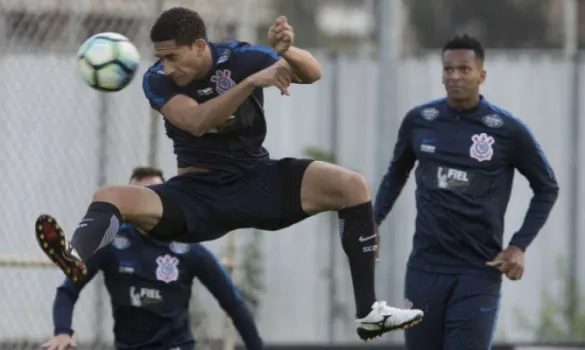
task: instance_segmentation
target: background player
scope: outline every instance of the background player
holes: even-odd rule
[[[342,246],[348,257],[355,295],[358,332],[361,338],[368,339],[389,331],[409,326],[421,319],[423,311],[397,309],[376,301],[374,277],[374,254],[377,249],[373,210],[366,180],[359,174],[332,164],[317,161],[289,158],[274,160],[263,146],[267,128],[264,116],[262,88],[275,86],[287,95],[290,83],[313,83],[321,78],[320,65],[309,52],[293,47],[294,32],[285,17],[279,17],[269,29],[268,40],[272,49],[237,42],[208,43],[204,21],[193,10],[177,7],[163,12],[151,29],[150,37],[159,61],[146,72],[143,82],[144,91],[152,107],[164,116],[167,135],[173,140],[178,166],[178,175],[164,184],[149,187],[107,186],[98,190],[85,216],[72,237],[73,250],[62,249],[65,238],[53,219],[42,215],[37,222],[37,233],[48,255],[73,279],[81,278],[85,270],[82,262],[115,236],[120,221],[124,220],[155,237],[183,241],[201,241],[214,239],[232,230],[251,227],[264,230],[279,230],[301,221],[314,214],[326,211],[337,211],[342,224]],[[55,229],[60,239],[47,241],[45,232]]]
[[[519,280],[523,275],[524,252],[545,223],[558,196],[558,187],[552,170],[539,145],[524,124],[509,113],[489,103],[478,91],[487,76],[484,67],[484,50],[478,41],[468,36],[457,36],[443,47],[443,80],[448,98],[431,102],[413,109],[405,117],[400,128],[393,158],[378,191],[375,206],[376,221],[378,226],[389,212],[406,182],[408,176],[416,161],[416,197],[417,209],[416,228],[406,276],[406,298],[416,306],[426,308],[427,315],[421,325],[405,332],[408,349],[485,350],[490,348],[499,306],[502,272],[511,280]],[[528,179],[534,194],[522,227],[513,236],[507,247],[502,251],[504,214],[510,197],[515,168]]]
[[[48,350],[62,350],[74,346],[72,323],[73,308],[82,289],[99,270],[103,271],[113,310],[115,345],[117,349],[155,348],[160,349],[194,349],[194,342],[189,319],[189,302],[191,295],[193,277],[198,278],[209,290],[232,319],[248,349],[263,349],[263,344],[251,315],[227,273],[208,250],[200,244],[194,243],[190,244],[173,242],[167,243],[160,242],[139,233],[130,225],[123,224],[119,234],[114,241],[99,251],[87,261],[88,278],[78,282],[68,279],[58,288],[53,308],[54,332],[56,337],[42,346]],[[135,168],[130,181],[132,185],[145,186],[164,182],[162,170],[146,167]]]

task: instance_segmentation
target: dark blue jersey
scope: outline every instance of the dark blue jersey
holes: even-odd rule
[[[263,107],[264,103],[263,90],[257,88],[239,108],[232,117],[228,118],[222,125],[199,137],[193,135],[178,128],[165,119],[166,134],[172,139],[179,167],[193,166],[215,170],[238,172],[253,166],[269,157],[268,151],[263,147],[267,129]],[[199,103],[203,103],[227,91],[248,77],[277,62],[280,58],[274,50],[259,46],[254,46],[241,42],[235,41],[222,43],[209,43],[214,64],[212,69],[205,79],[195,81],[184,87],[180,87],[164,74],[161,60],[156,63],[145,73],[143,81],[143,90],[153,109],[158,111],[174,96],[182,94],[194,99]]]
[[[251,315],[227,273],[210,252],[203,245],[172,242],[168,243],[159,242],[141,234],[129,225],[122,225],[119,235],[112,243],[96,252],[87,262],[88,278],[82,282],[75,283],[68,279],[58,288],[53,310],[55,334],[71,333],[73,308],[81,290],[95,275],[99,270],[103,271],[106,286],[110,296],[114,321],[114,336],[117,349],[167,349],[194,343],[189,320],[189,302],[191,295],[193,278],[197,278],[208,289],[231,318],[248,349],[262,349],[263,345]]]
[[[476,108],[466,111],[455,111],[447,105],[446,98],[413,109],[405,117],[400,128],[393,158],[377,194],[375,208],[375,218],[378,225],[385,218],[396,200],[416,162],[416,203],[417,209],[416,228],[409,266],[434,272],[459,273],[474,272],[500,279],[499,271],[485,266],[486,262],[492,260],[503,248],[504,215],[510,198],[515,168],[526,177],[534,193],[522,227],[514,235],[510,243],[525,250],[545,223],[558,195],[558,186],[553,172],[541,148],[526,126],[508,112],[490,104],[482,96],[480,103]]]

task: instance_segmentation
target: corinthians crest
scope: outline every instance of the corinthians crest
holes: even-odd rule
[[[491,160],[493,154],[493,150],[492,146],[495,142],[494,138],[484,133],[478,135],[476,134],[471,137],[473,143],[470,148],[470,157],[475,159],[481,162]]]
[[[219,70],[215,71],[215,73],[210,79],[211,82],[215,83],[215,89],[218,94],[223,94],[235,86],[236,84],[231,77],[231,71],[226,69],[224,70]]]

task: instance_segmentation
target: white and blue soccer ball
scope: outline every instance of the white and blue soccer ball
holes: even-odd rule
[[[110,32],[105,32],[94,35],[87,39],[80,47],[77,53],[77,71],[86,83],[93,88],[102,92],[114,92],[122,90],[132,81],[139,66],[140,56],[138,50],[128,38],[121,34]]]

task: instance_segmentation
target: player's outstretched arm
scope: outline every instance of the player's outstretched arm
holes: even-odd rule
[[[258,350],[263,349],[263,342],[250,312],[226,270],[221,265],[213,254],[203,246],[199,244],[193,244],[191,252],[194,256],[197,265],[196,270],[196,276],[200,281],[211,293],[216,299],[220,305],[231,318],[235,327],[238,331],[247,349],[252,350]]]
[[[534,195],[531,200],[523,224],[518,232],[513,235],[510,244],[516,246],[524,251],[534,239],[545,223],[557,199],[559,189],[557,181],[553,171],[541,147],[525,124],[519,120],[515,120],[517,127],[517,132],[511,146],[511,159],[512,163],[521,174],[528,180]]]
[[[380,184],[376,195],[374,209],[375,223],[379,226],[389,213],[407,181],[411,171],[416,161],[416,156],[412,147],[411,137],[412,131],[410,112],[403,120],[398,133],[397,141],[395,145],[393,157],[390,163],[387,171]]]
[[[87,268],[87,277],[77,283],[67,278],[57,290],[53,305],[53,312],[54,336],[65,334],[71,336],[74,332],[72,328],[72,320],[74,307],[81,291],[88,282],[90,282],[100,269],[105,261],[108,247],[100,250],[89,259],[86,264]]]
[[[204,103],[200,104],[193,99],[181,93],[168,77],[157,72],[147,72],[144,77],[143,84],[143,89],[152,107],[159,112],[175,126],[196,136],[201,136],[218,126],[234,114],[239,107],[250,95],[257,88],[262,87],[275,86],[285,93],[291,79],[290,73],[284,67],[269,67],[247,78],[225,93]]]
[[[311,84],[321,79],[322,75],[321,67],[318,61],[307,51],[294,47],[290,47],[287,51],[282,54],[283,60],[279,61],[284,65],[290,68],[294,77],[293,82],[299,84]]]

